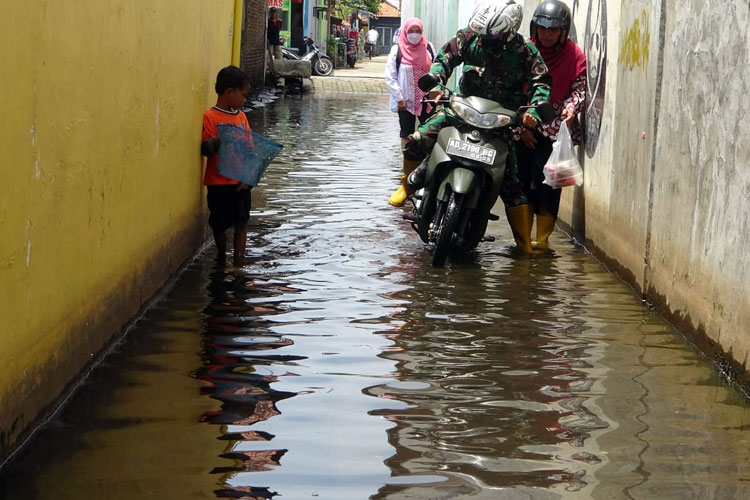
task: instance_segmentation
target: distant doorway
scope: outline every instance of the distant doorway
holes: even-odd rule
[[[290,31],[291,39],[290,43],[292,47],[300,48],[300,54],[304,48],[303,37],[304,39],[303,8],[303,3],[298,3],[294,2],[290,4]]]
[[[392,45],[393,29],[390,27],[378,27],[375,29],[379,32],[378,41],[378,54],[386,54],[390,52],[390,48]]]

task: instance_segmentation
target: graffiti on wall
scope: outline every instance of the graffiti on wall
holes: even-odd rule
[[[598,144],[602,121],[605,95],[607,52],[607,29],[606,0],[591,0],[588,10],[586,23],[584,43],[584,50],[587,60],[587,77],[585,123],[585,147],[586,153],[589,158],[593,157]]]
[[[621,48],[619,56],[619,62],[631,71],[637,67],[644,67],[649,58],[650,34],[650,29],[649,20],[647,12],[644,9],[641,13],[640,19],[636,19],[626,33]]]

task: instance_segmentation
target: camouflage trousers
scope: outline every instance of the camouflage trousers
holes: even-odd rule
[[[443,108],[435,113],[417,128],[416,132],[410,137],[404,151],[404,156],[409,159],[420,161],[429,155],[437,141],[440,130],[445,127],[465,125],[463,121],[447,108]],[[499,194],[506,208],[529,203],[523,188],[523,185],[519,179],[519,174],[514,144],[508,133],[509,154],[506,159],[506,166],[502,186]]]

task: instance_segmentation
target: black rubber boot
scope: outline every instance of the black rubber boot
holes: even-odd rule
[[[415,191],[424,187],[427,165],[427,158],[420,163],[418,167],[409,174],[407,178],[407,182],[411,189]]]

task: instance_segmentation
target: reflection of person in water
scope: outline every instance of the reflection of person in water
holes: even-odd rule
[[[203,412],[201,422],[220,425],[222,430],[226,432],[226,425],[254,426],[281,414],[276,402],[296,395],[296,393],[274,390],[273,385],[279,378],[272,374],[260,375],[257,366],[261,361],[247,359],[247,351],[254,350],[268,351],[294,344],[291,340],[270,332],[265,333],[250,319],[260,306],[247,303],[249,296],[257,297],[261,290],[247,287],[245,276],[237,275],[234,280],[227,279],[227,273],[222,270],[214,270],[209,277],[208,290],[210,301],[204,308],[204,327],[202,337],[202,366],[192,375],[211,384],[201,388],[203,393],[221,402],[220,410]],[[239,472],[268,470],[279,465],[286,449],[269,449],[246,452],[231,452],[220,456],[225,459],[234,460],[241,465],[218,465],[212,472],[230,475]],[[254,430],[245,429],[240,433],[226,434],[220,438],[232,441],[270,441],[274,436],[260,429]],[[254,498],[272,498],[275,494],[263,488],[251,488]],[[235,496],[246,491],[231,486],[225,481],[223,492],[228,496]],[[273,309],[263,307],[264,313],[272,313]],[[252,340],[246,340],[252,330]]]
[[[240,451],[235,451],[221,455],[222,457],[240,462],[243,465],[237,466],[217,467],[212,470],[212,473],[260,472],[273,470],[274,467],[280,466],[280,459],[288,450],[283,449],[281,450]]]

